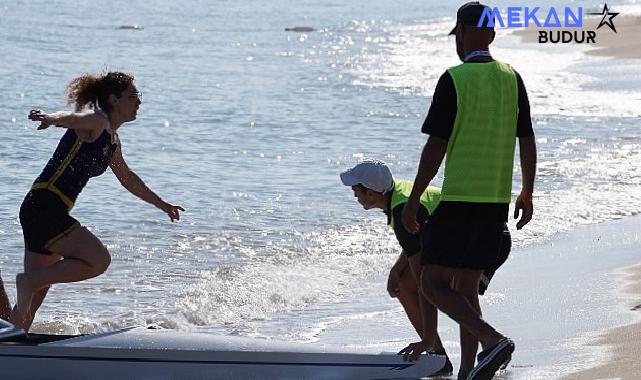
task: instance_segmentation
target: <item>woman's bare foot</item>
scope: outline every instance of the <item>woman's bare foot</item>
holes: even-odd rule
[[[17,302],[12,311],[10,320],[13,324],[22,328],[26,331],[30,326],[30,309],[32,300],[35,290],[31,284],[30,285],[28,274],[22,273],[16,275]]]
[[[20,312],[16,304],[12,310],[10,315],[9,322],[13,324],[13,325],[26,331],[28,330],[29,320],[28,316],[26,316]]]

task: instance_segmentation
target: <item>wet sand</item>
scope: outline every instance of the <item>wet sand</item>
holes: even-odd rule
[[[641,378],[641,336],[641,322],[607,330],[590,345],[602,348],[606,362],[599,366],[571,374],[562,379],[567,380],[617,379],[628,380],[636,380]],[[641,313],[641,264],[624,269],[627,284],[622,290],[630,296],[629,308],[633,311]]]

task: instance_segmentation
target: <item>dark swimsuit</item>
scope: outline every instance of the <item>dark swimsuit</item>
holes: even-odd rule
[[[68,235],[81,224],[69,214],[78,196],[90,178],[99,176],[104,173],[109,165],[118,145],[117,135],[112,136],[110,124],[103,131],[98,138],[93,141],[86,141],[80,138],[74,130],[70,129],[63,135],[52,157],[34,183],[32,188],[25,198],[20,209],[20,220],[23,231],[26,249],[32,252],[43,254],[51,254],[48,248],[61,238]],[[95,111],[106,117],[101,111]]]

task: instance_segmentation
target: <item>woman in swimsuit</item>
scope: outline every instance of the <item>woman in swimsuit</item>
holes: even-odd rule
[[[24,271],[16,276],[17,302],[11,314],[11,321],[16,325],[28,330],[51,284],[76,282],[95,277],[103,273],[109,266],[111,257],[107,249],[98,238],[69,214],[78,196],[90,178],[102,175],[109,166],[124,188],[141,199],[164,211],[172,221],[179,220],[182,207],[167,203],[149,189],[141,179],[128,167],[123,158],[117,131],[124,123],[134,121],[142,99],[135,85],[133,76],[118,71],[96,76],[87,73],[71,81],[67,89],[68,102],[75,104],[75,112],[60,112],[48,114],[40,110],[31,110],[29,119],[40,123],[39,129],[45,129],[53,125],[67,129],[51,158],[25,198],[20,209],[20,218],[25,244]]]

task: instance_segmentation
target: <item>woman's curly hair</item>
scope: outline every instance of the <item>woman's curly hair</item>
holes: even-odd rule
[[[66,89],[66,93],[69,103],[75,103],[76,112],[80,111],[88,105],[90,108],[95,109],[96,105],[107,114],[111,112],[111,106],[108,101],[109,95],[113,94],[119,98],[123,91],[133,83],[134,79],[132,75],[120,72],[108,72],[101,75],[85,74],[72,80]]]

